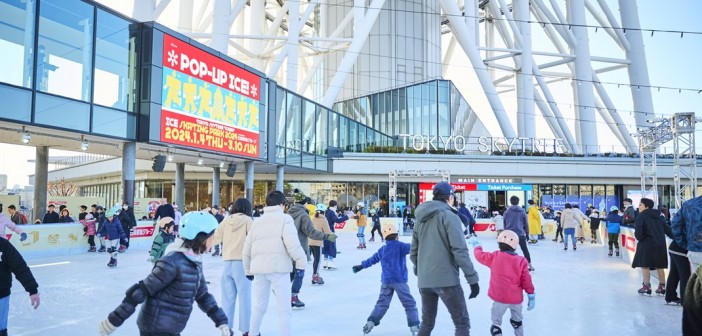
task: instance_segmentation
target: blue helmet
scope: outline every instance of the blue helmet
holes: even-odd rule
[[[316,211],[318,211],[325,212],[327,208],[325,204],[321,203],[320,203],[316,205]]]
[[[107,218],[112,217],[119,214],[121,207],[117,205],[113,206],[113,207],[106,211],[105,215]]]
[[[180,224],[179,233],[182,238],[189,240],[193,240],[201,232],[208,234],[212,233],[218,226],[217,219],[208,212],[200,211],[193,211],[186,213],[180,220]]]

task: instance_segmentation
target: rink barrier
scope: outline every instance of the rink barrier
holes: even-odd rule
[[[8,230],[6,233],[6,237],[21,254],[26,258],[32,258],[65,255],[86,253],[89,248],[88,239],[88,235],[84,236],[83,225],[79,223],[63,223],[59,224],[28,224],[19,226],[27,235],[26,241],[20,241],[20,235]],[[138,221],[131,234],[130,241],[130,247],[145,248],[149,248],[153,241],[153,236],[158,233],[153,221]],[[95,243],[98,249],[100,247],[99,240],[95,236]]]

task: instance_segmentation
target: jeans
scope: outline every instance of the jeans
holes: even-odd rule
[[[416,303],[410,292],[409,287],[407,283],[391,283],[389,284],[382,284],[379,297],[373,310],[368,318],[368,321],[373,321],[377,326],[389,308],[390,303],[393,297],[394,292],[396,292],[400,301],[405,309],[408,325],[410,327],[415,326],[420,324]]]
[[[531,260],[530,255],[527,244],[527,241],[525,236],[519,236],[519,245],[524,255],[524,256],[531,265]]]
[[[608,242],[609,250],[611,251],[613,247],[613,246],[617,249],[619,249],[619,234],[617,233],[608,233]]]
[[[574,250],[576,247],[575,228],[567,228],[563,230],[565,234],[564,245],[566,249],[568,246],[568,238],[570,235],[573,245]]]
[[[325,239],[323,242],[323,249],[322,251],[326,259],[332,260],[337,257],[336,256],[337,252],[336,251],[336,242],[331,242]]]
[[[359,240],[359,244],[365,244],[365,236],[364,234],[365,230],[365,226],[358,226],[357,236]]]
[[[9,295],[1,299],[0,300],[0,330],[4,330],[7,329],[8,322],[9,308],[10,299],[10,295]]]
[[[523,336],[523,327],[521,323],[523,319],[522,310],[522,304],[506,304],[495,301],[493,304],[491,312],[492,325],[496,326],[501,327],[502,322],[502,318],[505,312],[509,309],[511,314],[510,317],[510,321],[514,327],[514,322],[520,323],[518,327],[514,328],[516,336]]]
[[[266,312],[268,306],[271,289],[272,290],[277,302],[279,326],[280,329],[277,335],[286,336],[291,335],[291,322],[292,310],[290,300],[291,295],[289,281],[289,273],[266,273],[262,274],[255,274],[252,284],[252,313],[249,332],[250,335],[259,335],[262,319]]]
[[[292,282],[292,286],[291,289],[292,295],[296,295],[299,294],[301,287],[302,287],[303,277],[298,277],[298,272],[296,272],[296,269],[294,261],[293,264],[293,271],[289,274],[290,276],[290,281]]]
[[[321,250],[320,246],[310,246],[310,250],[312,254],[314,259],[313,264],[313,274],[319,274],[318,269],[320,261],[320,250]]]
[[[242,261],[240,260],[225,260],[221,279],[222,307],[228,319],[228,328],[233,329],[236,302],[238,296],[239,308],[239,330],[243,332],[249,331],[251,315],[251,281],[246,278]]]
[[[422,302],[422,319],[418,336],[429,336],[434,328],[439,298],[443,302],[450,314],[454,324],[456,336],[469,336],[470,322],[466,304],[466,300],[460,284],[455,286],[436,288],[419,288]]]
[[[684,298],[686,286],[691,275],[690,268],[690,264],[688,258],[674,253],[669,253],[670,257],[670,265],[668,277],[666,283],[666,288],[665,301],[672,301],[676,298],[678,283],[680,286],[680,294],[679,298],[682,300]]]

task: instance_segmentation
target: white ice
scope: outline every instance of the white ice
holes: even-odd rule
[[[582,244],[577,251],[564,252],[561,245],[548,239],[530,248],[535,270],[532,275],[536,290],[536,309],[524,312],[525,335],[680,335],[681,309],[677,306],[666,306],[661,296],[641,296],[636,293],[641,283],[641,273],[617,258],[608,257],[602,245]],[[36,312],[30,307],[28,295],[17,281],[13,282],[8,333],[13,336],[44,335],[96,335],[98,323],[123,300],[125,290],[150,272],[146,249],[131,249],[120,256],[117,269],[107,269],[108,254],[98,253],[31,259],[27,260],[40,286],[41,306]],[[311,262],[308,267],[300,298],[307,306],[304,310],[293,311],[292,335],[363,335],[362,328],[377,299],[380,283],[380,264],[353,275],[351,267],[374,253],[383,243],[377,242],[368,243],[368,250],[356,250],[356,235],[342,233],[337,241],[341,253],[336,261],[337,271],[320,271],[326,283],[322,286],[311,286]],[[480,275],[481,292],[477,298],[467,301],[472,335],[489,335],[491,301],[488,297],[489,270],[475,261],[471,252],[471,257]],[[409,335],[404,310],[396,297],[387,314],[370,335]],[[212,322],[195,306],[183,335],[220,335]],[[221,258],[205,255],[204,268],[211,292],[219,302],[220,291]],[[434,335],[453,335],[453,324],[445,308],[440,304]],[[275,303],[272,299],[263,323],[262,336],[278,335]],[[136,324],[138,311],[112,335],[138,335]],[[482,233],[480,237],[485,249],[489,251],[496,249],[494,233]],[[410,274],[409,283],[421,314],[421,304],[415,275]],[[502,325],[505,335],[512,335],[507,314]],[[461,274],[461,279],[467,300],[470,290]],[[409,243],[412,237],[406,236],[401,239]],[[408,269],[413,269],[408,257]]]

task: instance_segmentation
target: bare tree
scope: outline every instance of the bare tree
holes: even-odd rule
[[[49,195],[54,196],[73,196],[77,194],[77,188],[75,183],[70,182],[66,182],[64,178],[61,178],[60,180],[48,183],[48,191]]]

